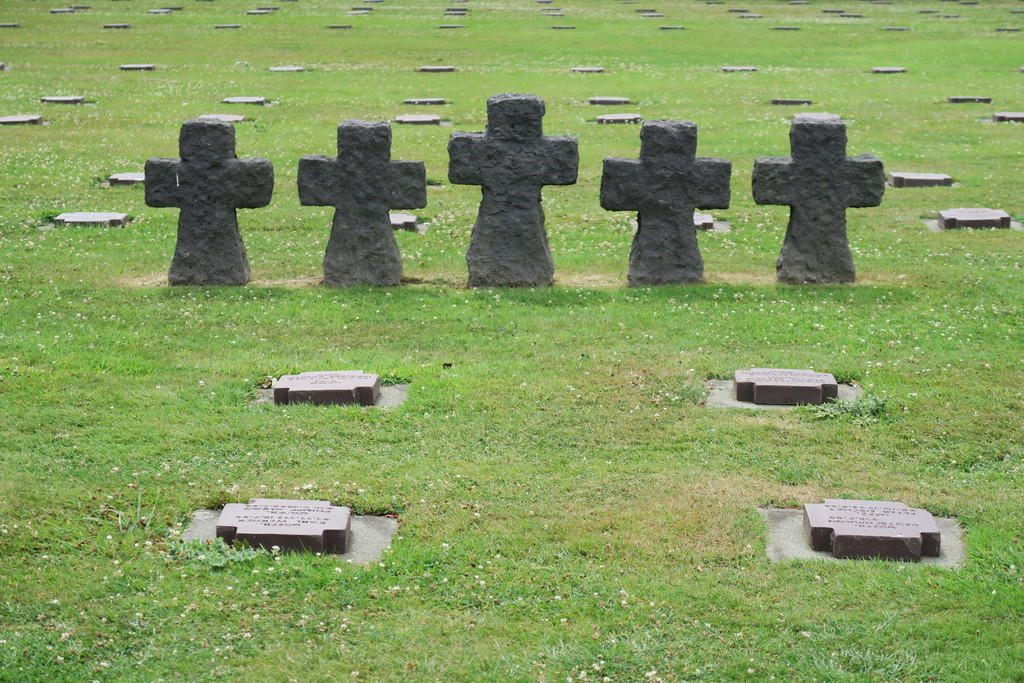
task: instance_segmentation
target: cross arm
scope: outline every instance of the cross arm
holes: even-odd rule
[[[469,133],[457,131],[452,133],[448,145],[449,163],[448,178],[451,183],[458,184],[478,185],[483,183],[482,170],[479,161],[480,149],[484,141],[484,133]]]
[[[145,180],[145,202],[148,206],[160,208],[177,207],[181,205],[182,195],[179,189],[181,183],[179,177],[182,167],[182,163],[179,159],[161,158],[151,158],[146,161],[144,168]]]
[[[696,172],[691,176],[689,194],[693,199],[695,208],[706,209],[725,209],[729,207],[730,199],[731,162],[725,159],[713,158],[697,158],[696,163]]]
[[[417,209],[425,207],[427,203],[426,188],[426,175],[424,162],[418,161],[395,160],[390,162],[390,199],[389,208],[396,209]]]
[[[268,159],[256,157],[233,161],[234,171],[231,176],[233,203],[236,208],[258,208],[266,206],[271,202],[274,182],[273,163]]]
[[[300,204],[306,206],[334,206],[338,197],[334,166],[338,160],[322,155],[305,155],[300,158],[297,180]]]
[[[600,192],[600,204],[603,209],[614,211],[623,211],[638,210],[645,194],[641,162],[636,160],[613,157],[604,158]]]
[[[541,180],[544,185],[570,185],[577,182],[579,159],[577,139],[571,136],[548,136],[544,138],[545,172]]]
[[[885,174],[882,161],[876,156],[871,154],[863,154],[846,160],[847,172],[845,178],[847,186],[847,202],[849,207],[871,207],[880,205],[885,189]]]
[[[788,205],[791,200],[792,160],[788,158],[766,158],[755,159],[752,180],[752,188],[754,201],[758,204]]]

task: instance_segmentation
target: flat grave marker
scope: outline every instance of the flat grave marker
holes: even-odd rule
[[[601,73],[605,72],[605,67],[581,66],[577,67],[573,67],[569,70],[574,73]]]
[[[685,30],[686,26],[676,25],[663,25],[665,26],[660,26],[660,30]]]
[[[412,232],[419,232],[418,218],[412,214],[402,213],[390,213],[389,217],[393,230],[402,230]]]
[[[303,72],[305,71],[305,68],[301,66],[277,66],[273,67],[270,67],[268,71],[277,73],[282,72],[286,73]]]
[[[599,124],[634,124],[642,122],[642,115],[634,113],[619,113],[615,114],[598,115],[595,120]]]
[[[1024,122],[1024,112],[997,112],[993,114],[993,120],[996,122]]]
[[[751,370],[735,371],[733,385],[734,396],[737,401],[759,404],[778,405],[819,405],[830,399],[838,399],[838,386],[833,374],[799,369],[756,368]]]
[[[43,119],[41,115],[15,115],[0,117],[0,125],[43,125]]]
[[[952,186],[953,182],[953,178],[947,174],[925,173],[903,172],[890,172],[888,175],[888,185],[899,188],[906,187],[923,187]]]
[[[993,98],[992,97],[978,96],[951,96],[946,98],[948,103],[991,103]]]
[[[7,28],[11,29],[16,28],[20,28],[20,24],[16,22],[0,22],[0,28]]]
[[[897,31],[899,32],[908,31],[912,30],[908,27],[898,26],[886,26],[881,30],[890,31]]]
[[[202,120],[206,120],[219,121],[227,123],[237,123],[245,121],[245,116],[236,114],[203,114],[196,118]]]
[[[988,208],[954,208],[940,211],[938,215],[938,228],[943,229],[972,228],[1011,228],[1011,218],[1007,212]]]
[[[233,96],[223,98],[221,102],[225,104],[244,104],[261,106],[265,106],[268,102],[265,97],[251,96]]]
[[[774,26],[771,30],[784,31],[794,31],[801,30],[800,27],[794,26]]]
[[[119,70],[124,71],[155,71],[157,67],[153,64],[123,64],[119,66]]]
[[[102,29],[130,29],[131,25],[127,23],[109,23],[107,24],[103,24]]]
[[[887,67],[874,67],[871,69],[871,73],[882,74],[886,74],[905,73],[909,70],[904,67],[898,67],[891,66]]]
[[[443,105],[447,104],[447,100],[444,98],[410,98],[403,101],[404,104],[415,105]]]
[[[804,504],[804,529],[808,545],[815,551],[831,551],[834,557],[846,559],[877,559],[911,561],[920,561],[922,556],[939,557],[941,547],[941,536],[934,517],[925,510],[912,508],[898,502],[855,500],[827,499],[821,504]]]
[[[555,25],[550,27],[551,29],[556,30],[575,30],[577,26],[561,25]]]
[[[126,173],[119,173],[111,174],[108,178],[108,185],[112,186],[131,185],[143,184],[145,181],[145,174],[138,172],[128,172]]]
[[[449,65],[428,65],[426,66],[418,66],[415,70],[419,72],[430,73],[447,73],[456,71],[456,67]]]
[[[373,406],[380,398],[380,384],[378,375],[354,371],[314,371],[301,373],[297,375],[283,375],[274,384],[273,395],[275,405],[288,405],[302,403],[309,403],[319,405],[352,405]]]
[[[113,227],[125,226],[129,221],[128,214],[117,212],[67,212],[60,214],[53,219],[54,224],[59,225],[103,225]]]
[[[45,96],[40,98],[40,103],[67,104],[76,105],[85,104],[85,96]]]
[[[724,66],[720,68],[722,72],[730,73],[739,72],[754,72],[758,71],[757,67],[753,66]]]
[[[326,27],[328,29],[337,30],[341,30],[352,29],[352,25],[350,24],[338,25],[340,24],[333,24]]]
[[[812,104],[812,100],[806,99],[776,98],[771,100],[769,104],[776,105],[790,106],[801,105],[808,105]]]
[[[239,24],[216,24],[213,29],[222,29],[226,30],[235,29],[241,29],[243,25]]]
[[[348,549],[351,533],[351,510],[346,507],[335,507],[328,501],[312,501],[288,499],[263,499],[253,498],[246,504],[226,503],[217,521],[216,536],[228,544],[238,541],[246,541],[253,547],[320,554],[328,553],[343,554]]]
[[[441,125],[441,116],[420,114],[406,114],[404,115],[400,115],[395,118],[395,122],[399,124],[412,125]]]
[[[596,97],[590,97],[588,101],[590,105],[623,105],[630,104],[629,98],[625,97],[618,97],[598,96]]]
[[[439,29],[460,29],[465,28],[465,25],[461,24],[443,24],[438,26]]]
[[[999,27],[994,30],[997,32],[1004,32],[1015,33],[1020,32],[1021,29],[1018,27]]]

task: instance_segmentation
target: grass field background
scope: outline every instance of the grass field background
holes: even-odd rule
[[[170,16],[147,15],[153,2],[93,0],[91,10],[52,16],[50,3],[8,0],[0,6],[0,52],[0,115],[42,113],[49,126],[0,127],[0,648],[1,680],[376,680],[380,681],[1021,680],[1024,657],[1022,371],[1024,232],[928,230],[919,219],[956,206],[988,206],[1024,216],[1024,125],[990,123],[993,111],[1024,111],[1024,37],[994,29],[1024,24],[1021,2],[778,3],[625,5],[609,0],[556,1],[566,16],[549,19],[534,2],[470,0],[468,18],[443,17],[444,2],[388,0],[361,17],[336,0],[284,1],[272,16],[245,16],[255,1],[186,2]],[[533,92],[546,100],[545,132],[579,137],[580,182],[543,192],[557,286],[538,290],[467,290],[465,258],[480,188],[448,185],[446,143],[452,130],[483,130],[489,94]],[[294,177],[302,154],[335,154],[335,126],[345,118],[384,119],[419,111],[442,115],[444,127],[393,126],[393,157],[425,160],[429,180],[426,235],[399,233],[407,283],[399,288],[327,289],[318,284],[331,210],[299,206]],[[616,110],[697,122],[700,153],[734,163],[729,232],[700,235],[706,285],[634,289],[625,286],[633,213],[603,211],[597,202],[602,158],[637,156],[639,126],[596,126],[595,115]],[[881,207],[847,212],[859,283],[843,287],[778,286],[773,275],[789,209],[752,203],[749,174],[757,156],[789,156],[788,123],[797,109],[841,114],[848,123],[849,154],[876,153],[890,170],[949,173],[954,188],[888,189]],[[140,170],[149,156],[176,157],[180,123],[203,113],[242,113],[237,154],[271,158],[276,174],[273,204],[238,214],[256,280],[242,288],[168,288],[177,210],[146,208],[140,187],[104,187],[109,173]],[[896,500],[960,520],[969,559],[957,570],[881,562],[770,564],[759,506],[796,507],[828,496]],[[361,569],[327,557],[255,555],[184,547],[175,540],[192,511],[254,497],[304,497],[401,518],[400,534],[381,563]],[[887,407],[878,421],[815,417],[813,412],[718,411],[704,406],[704,380],[759,366],[814,368],[858,384]],[[252,400],[265,378],[311,369],[360,369],[411,385],[408,401],[395,410],[269,406]],[[119,210],[135,217],[127,228],[52,228],[47,223],[60,211]],[[221,105],[232,95],[268,96],[268,108]],[[87,106],[41,105],[48,95],[85,95]],[[626,108],[588,106],[595,95],[631,97]],[[947,105],[950,95],[991,95],[994,104]],[[408,97],[447,97],[444,107],[403,106]],[[810,98],[811,107],[772,107],[774,97]],[[118,64],[155,62],[155,72],[121,73]],[[455,64],[452,74],[416,73],[425,64]],[[905,66],[907,74],[873,75],[873,66]],[[726,10],[742,6],[765,17],[742,20]],[[834,6],[865,15],[859,19],[823,14]],[[759,72],[727,74],[721,66],[750,64]],[[605,74],[570,74],[580,65],[605,66]],[[278,65],[304,65],[305,73],[269,73]],[[658,9],[665,18],[640,18],[639,7]]]

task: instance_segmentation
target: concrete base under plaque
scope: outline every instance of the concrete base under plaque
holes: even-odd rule
[[[766,554],[771,562],[814,559],[831,562],[849,561],[834,557],[830,551],[815,551],[808,544],[805,536],[803,520],[804,512],[800,509],[759,508],[758,511],[767,522]],[[940,555],[936,557],[923,556],[919,564],[923,565],[956,568],[965,562],[967,555],[963,537],[963,531],[955,518],[946,518],[936,517],[935,522],[941,535]]]
[[[390,547],[392,538],[397,531],[398,523],[396,519],[383,516],[352,515],[348,547],[344,553],[337,555],[338,559],[352,564],[363,565],[379,561],[385,548]],[[216,529],[221,510],[202,509],[194,511],[191,523],[181,537],[182,541],[195,540],[207,541],[216,538]]]

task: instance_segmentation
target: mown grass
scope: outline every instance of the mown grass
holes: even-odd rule
[[[463,31],[439,31],[444,4],[390,0],[366,17],[328,0],[285,1],[273,17],[244,16],[258,2],[190,2],[170,17],[144,14],[159,3],[94,1],[91,12],[51,16],[40,2],[9,0],[0,17],[23,25],[0,34],[0,115],[41,112],[51,126],[0,128],[0,590],[0,680],[615,680],[1020,680],[1022,630],[1021,274],[1024,239],[1019,231],[929,232],[918,219],[953,206],[992,206],[1022,217],[1021,125],[986,123],[992,111],[1021,111],[1020,37],[993,30],[1014,23],[1019,2],[850,4],[864,19],[832,19],[821,4],[749,3],[762,20],[739,20],[717,4],[655,3],[665,19],[640,19],[629,5],[593,0],[562,3],[566,17],[544,19],[535,3],[474,0]],[[544,192],[558,285],[546,290],[467,290],[464,256],[480,190],[446,183],[448,133],[484,128],[486,96],[505,91],[539,93],[547,102],[546,132],[580,138],[580,182]],[[394,118],[405,97],[447,96],[444,128],[394,126],[394,158],[425,160],[430,180],[426,235],[398,234],[408,282],[401,288],[332,290],[317,285],[330,211],[298,204],[294,175],[301,154],[334,153],[334,126],[344,118]],[[602,157],[638,155],[637,126],[594,126],[590,95],[629,95],[642,116],[689,119],[700,125],[700,154],[733,160],[731,231],[700,236],[708,284],[693,287],[625,288],[631,215],[601,211],[597,201]],[[771,97],[806,97],[849,120],[850,154],[876,152],[891,170],[950,173],[956,187],[887,191],[882,207],[848,212],[859,283],[849,287],[788,287],[772,282],[787,209],[753,205],[748,184],[754,157],[787,155],[790,108],[769,107]],[[187,117],[226,110],[253,117],[237,127],[239,156],[267,156],[277,167],[274,202],[239,216],[257,281],[243,289],[163,287],[173,248],[176,211],[146,208],[140,188],[101,186],[112,172],[139,170],[149,156],[177,156],[177,129]],[[759,506],[794,507],[826,497],[896,499],[961,521],[969,560],[958,570],[873,562],[770,564]],[[381,564],[360,569],[327,557],[181,553],[174,541],[193,510],[258,496],[327,499],[361,513],[399,515],[400,534]],[[703,406],[704,380],[751,366],[811,367],[859,383],[886,408],[878,421],[795,412],[715,411]],[[317,368],[355,368],[413,381],[408,401],[396,410],[278,408],[252,400],[265,377]],[[64,210],[124,210],[136,218],[128,228],[48,228],[47,219]],[[266,95],[276,102],[266,109],[219,105],[229,95]],[[86,95],[93,107],[42,106],[40,95]],[[947,105],[947,95],[992,95],[994,105]],[[456,74],[415,74],[414,65],[456,63]],[[879,65],[907,66],[908,74],[877,77],[866,72]],[[155,62],[156,73],[119,73],[127,62]],[[605,75],[570,74],[569,66],[605,65]],[[721,74],[727,64],[756,64],[755,74]],[[962,17],[944,21],[916,11],[935,7]],[[307,73],[268,73],[268,66],[306,65]],[[98,28],[115,20],[134,24],[127,32]]]

